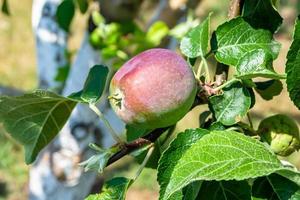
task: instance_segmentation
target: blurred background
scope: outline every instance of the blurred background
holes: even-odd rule
[[[12,88],[25,92],[34,90],[40,86],[37,63],[36,43],[32,27],[32,23],[31,19],[33,2],[30,0],[8,0],[9,4],[10,16],[0,13],[0,86],[6,88]],[[30,166],[25,166],[23,149],[18,143],[11,139],[0,125],[0,199],[17,200],[27,199],[28,191],[29,172]],[[300,1],[294,0],[281,0],[278,9],[283,19],[283,25],[277,33],[275,37],[282,45],[282,49],[278,58],[274,64],[274,68],[279,72],[284,72],[287,52],[291,42],[294,21],[299,13],[300,7]],[[271,101],[266,101],[256,94],[256,106],[250,111],[254,121],[254,125],[256,128],[260,120],[267,116],[278,113],[283,113],[288,115],[297,120],[300,125],[300,113],[290,100],[286,90],[285,83],[283,83],[284,88],[280,95],[275,97]],[[131,200],[140,199],[148,200],[157,199],[158,195],[158,186],[156,182],[156,171],[151,169],[146,169],[129,190],[127,199]],[[229,0],[220,0],[216,1],[208,0],[202,0],[193,12],[193,19],[199,19],[199,21],[207,17],[208,13],[213,12],[212,19],[212,30],[227,19]],[[79,49],[83,38],[88,27],[89,15],[76,12],[70,27],[67,48],[70,62],[74,61],[74,56]],[[204,106],[198,106],[183,119],[178,124],[175,131],[181,131],[188,127],[199,127],[199,113],[208,109]],[[150,5],[145,5],[139,15],[137,22],[145,31],[147,25],[143,22],[149,18],[156,12],[158,8],[152,5],[159,3],[156,1],[144,0]],[[137,169],[139,165],[134,162],[130,162],[131,164],[124,167],[121,163],[114,167],[119,169],[113,175],[120,175],[131,176]],[[300,168],[300,153],[293,153],[288,159]],[[121,65],[123,61],[119,58],[119,62],[114,62],[115,66]],[[121,53],[120,58],[126,59],[131,54],[124,55]],[[90,8],[89,13],[94,8]]]

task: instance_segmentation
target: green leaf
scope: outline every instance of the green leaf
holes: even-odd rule
[[[300,190],[298,190],[291,198],[290,200],[299,200],[300,198]]]
[[[189,149],[192,145],[202,137],[210,132],[204,129],[189,129],[182,133],[178,134],[177,139],[173,140],[169,147],[163,154],[160,160],[159,159],[158,173],[157,177],[160,187],[160,199],[169,199],[171,195],[167,198],[163,198],[166,188],[168,185],[172,175],[173,171],[176,166],[177,162],[181,159],[182,156],[184,156],[185,151]],[[181,192],[177,192],[176,194],[172,194],[172,196],[177,195],[182,196]]]
[[[38,90],[33,93],[17,97],[12,97],[4,96],[0,97],[0,120],[3,124],[6,130],[10,133],[13,138],[17,140],[25,146],[25,159],[27,164],[32,163],[36,158],[38,154],[45,146],[51,142],[61,129],[69,117],[76,103],[70,99],[57,95],[51,92],[40,90]]]
[[[259,82],[255,82],[256,86],[254,89],[263,99],[267,100],[271,100],[274,96],[278,96],[281,92],[283,89],[283,85],[281,81],[279,80],[267,80],[269,81]]]
[[[266,29],[272,32],[272,33],[276,32],[281,24],[283,19],[272,4],[271,0],[245,0],[243,7],[242,15],[247,22],[253,27],[257,29],[259,28]]]
[[[182,39],[180,44],[180,48],[183,54],[190,58],[195,58],[200,56],[203,57],[208,53],[208,46],[210,38],[210,32],[209,28],[210,24],[210,13],[209,16],[200,24],[188,32],[186,36]]]
[[[232,125],[241,120],[241,118],[245,116],[247,113],[251,105],[251,98],[248,90],[239,82],[236,82],[232,84],[223,88],[223,93],[220,95],[213,96],[209,98],[209,102],[211,110],[213,113],[217,121],[227,126]]]
[[[276,59],[280,50],[280,44],[272,40],[272,35],[269,31],[260,29],[254,29],[246,22],[240,17],[238,17],[227,22],[219,26],[216,31],[214,40],[212,40],[212,48],[216,58],[220,62],[228,65],[232,65],[236,66],[241,57],[246,53],[250,51],[255,50],[261,49],[271,54],[273,59]]]
[[[280,0],[271,0],[272,4],[276,9],[279,5],[278,5]]]
[[[251,98],[251,102],[250,109],[253,108],[256,102],[256,99],[255,94],[252,88],[247,87],[247,89],[249,93]]]
[[[209,111],[204,111],[200,114],[199,118],[199,122],[200,128],[203,128],[204,127],[206,122],[207,122],[208,119],[211,114],[211,112]]]
[[[218,181],[220,182],[214,181],[205,181],[202,185],[201,189],[197,198],[198,199],[220,200],[251,200],[251,188],[247,181]]]
[[[285,69],[287,76],[286,82],[288,91],[291,99],[298,108],[299,110],[300,108],[300,67],[299,69],[300,63],[300,26],[299,19],[300,21],[300,16],[299,16],[296,22],[294,34],[294,38],[291,46],[288,52],[287,57],[286,69]]]
[[[107,164],[108,161],[111,157],[113,155],[119,151],[121,149],[117,146],[112,147],[109,149],[103,149],[94,144],[90,144],[90,147],[97,151],[97,153],[85,161],[84,161],[78,164],[83,167],[84,167],[85,171],[95,171],[99,173],[102,173]]]
[[[252,79],[243,79],[242,82],[245,87],[250,88],[256,87],[256,86]]]
[[[132,184],[133,180],[122,177],[116,177],[118,178],[114,178],[105,183],[105,185],[104,185],[101,193],[100,194],[96,194],[90,195],[84,200],[125,200],[126,194],[127,191],[130,185]]]
[[[75,6],[73,0],[63,0],[59,6],[57,8],[56,15],[56,19],[59,26],[67,32],[69,32],[69,28],[75,13]]]
[[[218,122],[214,122],[209,126],[208,130],[212,131],[216,130],[221,131],[222,130],[226,130],[226,128],[222,123]]]
[[[261,49],[257,49],[259,50],[253,50],[246,53],[241,57],[236,66],[237,77],[243,79],[249,79],[259,77],[269,78],[276,79],[284,79],[285,75],[278,74],[274,71],[272,63],[273,60],[272,55],[265,51]]]
[[[277,171],[276,173],[292,181],[298,185],[299,187],[300,185],[300,172],[296,169],[288,167],[284,167],[286,168]]]
[[[89,5],[88,2],[88,0],[76,0],[77,3],[80,11],[82,14],[86,13],[87,10]]]
[[[88,76],[85,82],[84,87],[81,91],[72,94],[68,97],[84,103],[91,103],[93,104],[97,102],[100,98],[105,88],[105,85],[108,73],[108,69],[106,66],[100,65],[96,65],[90,69]]]
[[[218,181],[225,180],[243,180],[268,175],[283,168],[280,162],[274,154],[262,143],[255,139],[233,131],[213,131],[209,134],[200,134],[203,135],[201,139],[193,140],[192,143],[187,142],[188,146],[186,147],[185,137],[191,137],[188,133],[182,134],[173,141],[170,146],[163,155],[160,161],[160,165],[158,169],[158,180],[161,187],[160,195],[160,199],[165,200],[169,199],[173,194],[192,182],[198,180],[214,180]],[[184,148],[184,152],[180,150]]]
[[[255,180],[252,187],[252,195],[257,198],[261,198],[271,200],[278,200],[276,199],[283,200],[288,200],[292,199],[293,196],[298,195],[300,191],[300,187],[296,184],[288,179],[281,176],[277,174],[272,174],[270,175],[265,177],[261,177]]]
[[[159,45],[164,37],[166,37],[169,32],[169,28],[168,27],[165,23],[161,21],[157,21],[150,27],[146,34],[146,40],[149,42],[154,46],[155,46]]]
[[[2,13],[6,14],[8,17],[10,15],[10,11],[8,3],[8,0],[3,0],[1,8]]]
[[[202,185],[202,181],[196,181],[191,183],[182,190],[183,196],[182,200],[197,200],[197,197],[199,192]]]

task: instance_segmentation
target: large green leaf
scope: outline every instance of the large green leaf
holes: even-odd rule
[[[293,41],[289,51],[288,51],[286,67],[287,81],[286,79],[287,87],[288,91],[291,99],[298,108],[299,110],[300,108],[300,25],[299,21],[300,17],[299,16],[296,22]]]
[[[255,82],[256,87],[254,88],[257,93],[264,99],[266,100],[270,100],[275,96],[279,95],[281,92],[283,88],[283,85],[281,81],[279,80],[272,80],[274,79],[262,82]]]
[[[293,198],[293,196],[297,195],[297,192],[299,195],[300,190],[299,186],[293,182],[277,174],[272,174],[270,175],[265,177],[261,177],[255,180],[252,187],[252,195],[257,198],[259,198],[271,200],[289,200]]]
[[[260,28],[269,30],[273,33],[275,32],[282,23],[282,18],[272,4],[271,0],[245,0],[244,4],[243,5],[243,10],[242,15],[246,21],[250,24],[255,28]]]
[[[210,32],[209,28],[210,24],[210,14],[203,22],[188,32],[186,36],[185,35],[181,41],[180,48],[183,54],[190,58],[195,58],[200,56],[203,57],[208,53],[208,46],[210,38]]]
[[[269,78],[276,79],[281,79],[285,78],[285,75],[277,74],[274,70],[272,63],[273,60],[272,55],[265,51],[261,49],[257,49],[259,50],[253,50],[248,52],[244,54],[238,62],[236,66],[237,77],[243,79],[249,79],[259,77]]]
[[[105,185],[104,185],[101,193],[99,194],[90,195],[84,200],[125,200],[127,190],[131,184],[133,180],[122,177],[116,177],[118,178],[114,178],[105,183]]]
[[[245,116],[247,113],[251,105],[251,98],[248,90],[239,82],[236,82],[232,84],[223,88],[223,93],[220,95],[213,96],[209,98],[209,102],[211,110],[213,113],[217,121],[220,122],[225,125],[232,125],[241,120],[241,118]]]
[[[251,200],[251,188],[247,181],[205,181],[202,185],[198,196],[197,199],[222,200]]]
[[[273,59],[277,58],[280,48],[280,44],[272,40],[272,35],[269,31],[261,29],[256,29],[252,28],[249,24],[240,17],[238,17],[227,22],[219,26],[216,31],[216,40],[212,44],[212,48],[215,53],[215,58],[220,62],[229,65],[236,65],[242,56],[249,51],[261,49],[271,54]]]
[[[208,131],[204,129],[189,129],[191,130],[186,130],[185,132],[178,134],[177,138],[171,143],[169,147],[163,154],[163,155],[159,161],[158,172],[157,178],[160,185],[160,195],[161,199],[167,199],[171,198],[171,194],[168,198],[164,198],[165,191],[168,185],[178,161],[179,161],[184,154],[186,150],[187,150],[197,141],[206,134],[208,134]],[[172,194],[172,196],[182,196],[182,192],[178,191],[174,194]]]
[[[57,8],[56,15],[56,20],[60,27],[66,31],[67,32],[69,32],[69,28],[73,18],[75,14],[75,6],[73,0],[63,0]]]
[[[171,144],[169,148],[164,153],[160,161],[160,165],[158,169],[158,180],[161,187],[160,195],[160,199],[165,200],[169,199],[174,193],[179,191],[184,187],[190,183],[197,180],[243,180],[268,175],[279,170],[283,169],[283,167],[275,155],[262,143],[255,139],[233,131],[213,131],[209,134],[203,134],[200,128],[191,133],[187,132],[179,135]],[[199,135],[203,135],[202,137],[198,137],[186,146],[185,145],[185,137],[191,138],[190,134],[197,136],[197,130]]]
[[[105,88],[106,81],[108,73],[109,72],[107,67],[102,65],[94,65],[90,70],[87,78],[85,82],[84,87],[81,91],[71,94],[69,97],[73,99],[85,103],[83,102],[90,103],[96,103],[100,98]]]
[[[25,146],[25,159],[27,164],[32,163],[36,158],[39,152],[57,135],[69,117],[76,103],[70,99],[60,96],[48,91],[39,90],[32,93],[17,97],[12,97],[4,96],[0,97],[0,120],[3,124],[6,130],[11,134],[13,138],[17,140]]]

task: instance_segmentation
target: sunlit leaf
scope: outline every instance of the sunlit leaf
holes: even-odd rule
[[[212,48],[216,58],[220,62],[228,65],[232,65],[236,66],[241,57],[246,53],[255,50],[261,49],[268,53],[272,56],[273,60],[277,58],[280,48],[280,44],[274,41],[271,32],[261,29],[256,29],[252,28],[249,24],[240,17],[239,17],[226,22],[219,26],[216,31],[215,37],[212,43]]]
[[[210,24],[210,14],[203,22],[194,28],[189,31],[183,38],[181,41],[180,48],[183,54],[190,58],[194,58],[199,56],[204,57],[208,52],[208,48],[210,37],[210,32],[209,28]]]
[[[283,167],[275,155],[262,143],[257,140],[239,133],[231,131],[213,131],[208,134],[203,134],[200,129],[193,131],[180,134],[171,144],[169,148],[164,153],[160,161],[160,164],[158,170],[158,180],[161,187],[160,194],[160,199],[165,200],[169,199],[174,194],[190,183],[197,180],[218,180],[242,180],[264,176],[283,169]],[[190,142],[184,141],[188,137]],[[198,137],[200,134],[203,137]],[[182,144],[189,144],[186,146]]]
[[[241,120],[241,118],[245,116],[247,113],[251,105],[251,97],[248,90],[239,82],[236,82],[224,88],[223,87],[223,92],[222,94],[213,96],[209,98],[209,102],[211,110],[213,113],[217,121],[220,122],[225,125],[232,125]]]

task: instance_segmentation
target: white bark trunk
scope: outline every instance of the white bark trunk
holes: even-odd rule
[[[66,64],[65,53],[66,48],[67,44],[67,33],[61,29],[55,21],[55,15],[57,7],[62,0],[34,0],[33,4],[32,13],[32,20],[33,30],[35,35],[36,41],[37,62],[38,66],[39,87],[44,88],[54,88],[59,87],[61,83],[57,82],[54,80],[57,72],[57,68],[64,66]]]
[[[96,174],[92,172],[86,173],[77,164],[90,156],[91,152],[88,147],[89,142],[97,142],[106,147],[111,146],[114,142],[104,126],[89,108],[84,105],[78,105],[74,110],[69,120],[55,140],[41,153],[38,159],[32,167],[30,172],[29,191],[29,200],[80,200],[89,194],[91,187],[96,179]],[[52,88],[59,86],[54,80],[56,73],[57,67],[62,66],[65,62],[63,54],[66,47],[66,43],[67,35],[57,25],[54,18],[56,9],[61,0],[35,0],[33,10],[33,25],[36,37],[37,43],[39,75],[41,87]],[[89,45],[87,33],[71,69],[66,85],[63,91],[63,96],[82,89],[90,67],[100,63],[100,55]],[[101,104],[100,108],[117,131],[121,133],[124,129],[124,125],[107,105],[107,100]]]
[[[0,84],[0,95],[4,95],[15,96],[20,95],[24,92],[22,91],[12,87],[2,86]]]

